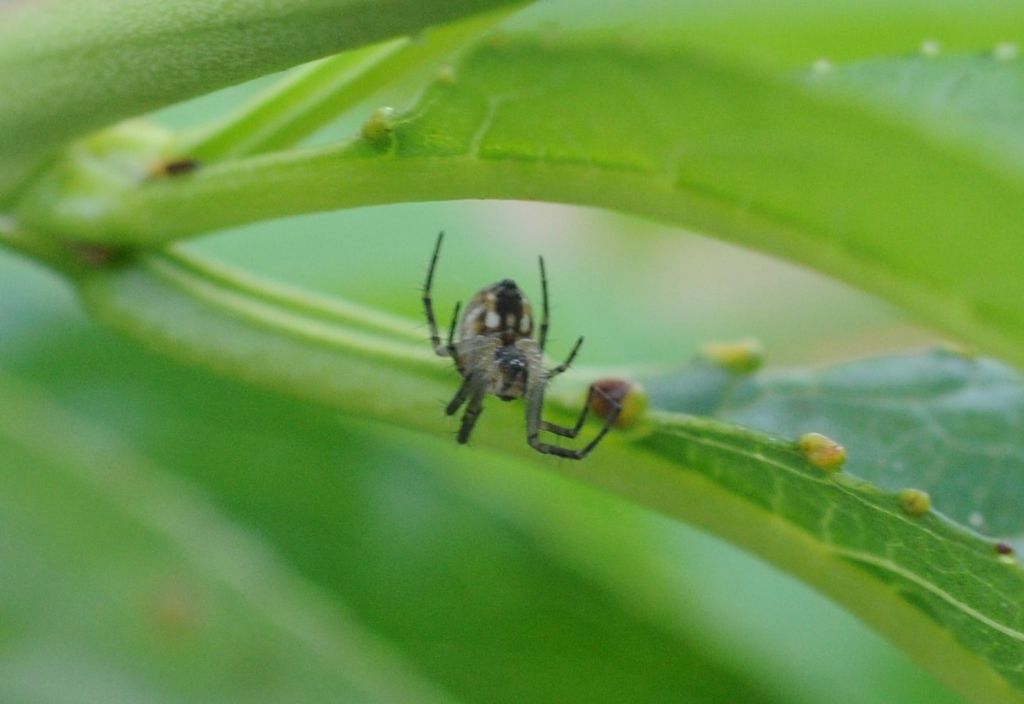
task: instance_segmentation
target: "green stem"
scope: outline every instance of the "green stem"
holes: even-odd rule
[[[53,150],[75,137],[124,119],[194,96],[347,49],[409,33],[495,7],[512,4],[507,0],[460,0],[456,2],[408,0],[368,3],[358,0],[240,0],[212,3],[205,0],[51,0],[8,4],[0,10],[0,81],[5,109],[0,112],[0,203],[10,196],[15,186]]]
[[[897,497],[851,477],[828,475],[806,462],[793,443],[706,419],[654,412],[631,433],[612,433],[592,456],[581,462],[560,461],[531,451],[525,443],[521,404],[488,404],[487,419],[475,432],[473,443],[496,448],[708,530],[738,544],[816,586],[909,651],[940,678],[976,702],[1021,702],[1013,660],[1002,655],[1024,644],[1024,626],[1018,613],[1005,604],[1024,591],[1024,572],[999,563],[992,544],[934,514],[913,519],[902,513]],[[443,415],[443,401],[456,386],[457,376],[443,361],[433,357],[425,340],[417,347],[361,312],[321,306],[298,295],[262,294],[254,282],[196,260],[163,254],[143,255],[127,265],[89,271],[78,279],[87,306],[101,320],[157,349],[226,374],[367,418],[435,434],[450,433],[451,421]],[[949,578],[949,564],[970,567],[976,579],[967,581]]]
[[[259,308],[286,311],[310,321],[318,321],[333,325],[343,325],[352,329],[379,333],[410,342],[420,342],[424,337],[410,326],[407,319],[337,298],[330,298],[250,275],[240,270],[193,255],[180,247],[164,255],[155,254],[148,259],[149,265],[170,279],[176,280],[186,289],[201,289],[220,291],[216,298],[225,303],[230,301],[245,302],[245,307],[252,308],[259,302]]]
[[[26,218],[39,228],[83,240],[154,247],[198,234],[257,221],[310,212],[398,202],[473,199],[543,200],[616,209],[677,223],[694,230],[708,232],[809,265],[910,308],[932,323],[1020,364],[1024,362],[1024,331],[983,304],[965,305],[963,291],[936,286],[936,282],[908,275],[898,264],[855,249],[839,247],[815,231],[757,208],[737,209],[735,203],[703,188],[684,188],[644,171],[584,164],[504,159],[482,159],[471,155],[404,157],[382,154],[361,138],[347,144],[264,155],[215,164],[184,177],[154,182],[133,190],[111,193],[105,207],[94,208],[96,220],[83,219],[78,209],[64,213],[45,190],[46,203],[27,201]]]
[[[413,77],[423,83],[442,60],[477,40],[485,32],[519,9],[521,4],[480,14],[461,21],[434,28],[415,39],[403,38],[333,56],[296,69],[269,90],[221,121],[181,137],[174,150],[178,153],[206,161],[234,158],[292,147],[348,110],[382,90]]]
[[[175,151],[204,161],[213,161],[231,157],[235,158],[292,146],[350,105],[365,97],[379,86],[366,77],[378,73],[382,63],[386,63],[410,44],[410,39],[402,38],[326,58],[297,68],[269,90],[221,121],[185,135],[178,140]]]
[[[66,274],[72,274],[80,271],[83,265],[82,259],[75,256],[66,244],[48,237],[41,237],[21,227],[15,218],[0,214],[0,247],[5,247],[12,251],[49,266]]]

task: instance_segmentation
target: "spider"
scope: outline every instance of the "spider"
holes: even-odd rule
[[[442,343],[433,311],[431,287],[444,235],[442,231],[437,239],[424,284],[422,299],[434,349],[438,356],[451,357],[463,380],[455,395],[446,407],[446,414],[453,415],[467,403],[456,440],[462,444],[467,442],[482,411],[484,397],[490,392],[506,402],[520,397],[526,399],[527,442],[538,452],[573,459],[581,459],[587,456],[609,431],[617,419],[622,406],[608,398],[611,411],[598,435],[580,450],[574,450],[542,442],[539,437],[541,430],[569,438],[577,437],[586,419],[594,394],[602,392],[592,386],[579,418],[572,428],[542,420],[545,390],[550,380],[568,369],[583,343],[583,337],[578,338],[564,362],[550,369],[543,367],[543,356],[549,324],[547,285],[543,256],[539,258],[542,298],[542,315],[539,326],[539,339],[533,338],[534,322],[532,305],[513,280],[505,279],[478,291],[472,299],[459,323],[460,302],[456,304],[446,343]],[[458,324],[458,341],[454,340]]]

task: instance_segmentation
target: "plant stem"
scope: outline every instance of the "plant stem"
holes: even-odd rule
[[[29,258],[52,267],[66,274],[71,274],[80,270],[82,265],[81,260],[74,257],[66,244],[47,237],[40,237],[22,228],[14,217],[0,214],[0,245]]]
[[[507,0],[393,0],[369,4],[360,0],[216,0],[176,0],[50,0],[46,2],[19,2],[3,7],[0,28],[0,76],[5,110],[0,111],[0,203],[4,203],[18,183],[48,154],[71,139],[123,119],[229,85],[347,49],[409,33],[495,7],[512,4]]]
[[[298,68],[264,93],[225,119],[182,136],[175,148],[177,153],[205,161],[256,154],[294,146],[323,126],[375,94],[413,76],[423,83],[439,62],[478,40],[481,35],[520,8],[519,4],[476,15],[460,21],[433,28],[414,39],[402,38],[336,55]]]
[[[326,58],[297,68],[269,90],[224,119],[182,136],[176,144],[175,151],[204,161],[214,161],[229,157],[235,158],[282,148],[296,143],[350,104],[365,96],[378,86],[365,78],[409,44],[410,39],[402,38]]]

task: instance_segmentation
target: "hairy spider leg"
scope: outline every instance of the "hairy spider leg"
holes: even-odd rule
[[[528,444],[539,452],[576,460],[582,459],[590,453],[611,429],[621,412],[621,405],[609,398],[601,392],[612,405],[612,410],[599,433],[583,449],[573,450],[546,443],[539,439],[539,430],[544,429],[566,437],[576,437],[586,417],[591,398],[595,390],[592,386],[587,401],[575,428],[570,429],[541,420],[544,397],[544,386],[537,386],[533,393],[533,398],[528,400],[527,426],[528,432]]]
[[[542,297],[542,319],[539,328],[539,335],[538,344],[542,355],[545,349],[546,341],[549,325],[549,310],[547,281],[543,256],[538,257],[539,262]]]
[[[560,374],[568,369],[575,358],[584,340],[584,336],[580,336],[571,350],[565,361],[559,365],[547,371],[547,377],[549,380]]]
[[[481,387],[474,376],[470,375],[465,378],[454,396],[446,407],[446,414],[450,416],[455,414],[466,400],[472,389]]]
[[[473,392],[461,421],[461,425],[457,437],[457,441],[461,444],[465,444],[468,440],[477,421],[483,409],[483,401],[487,390],[482,386],[473,386]]]
[[[612,401],[606,394],[595,387],[591,386],[588,393],[585,404],[575,425],[571,428],[542,420],[541,423],[541,429],[563,437],[572,438],[577,437],[581,430],[589,413],[592,400],[595,394],[600,394],[608,401],[617,417],[619,406]]]
[[[448,334],[446,351],[451,356],[460,374],[463,373],[462,365],[458,355],[454,339],[460,311],[461,307],[461,301],[455,303],[455,305]]]
[[[433,310],[431,292],[432,282],[445,232],[441,231],[438,236],[428,270],[427,277],[424,285],[422,299],[429,328],[431,341],[438,356],[454,356],[450,337],[448,346],[442,345],[436,321]]]

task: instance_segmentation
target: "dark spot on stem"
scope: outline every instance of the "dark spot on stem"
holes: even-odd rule
[[[202,163],[199,160],[190,158],[180,158],[162,162],[156,165],[150,172],[150,178],[171,177],[179,176],[194,172],[201,167]]]
[[[129,251],[127,248],[108,245],[87,243],[78,243],[72,247],[77,253],[84,264],[91,268],[103,268],[121,263],[127,259]]]

